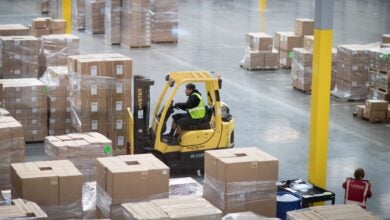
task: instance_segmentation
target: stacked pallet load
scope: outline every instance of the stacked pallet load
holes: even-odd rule
[[[100,157],[111,156],[111,148],[112,142],[103,135],[96,132],[91,132],[87,133],[73,133],[65,135],[53,136],[46,136],[44,145],[46,154],[50,160],[70,160],[80,171],[83,174],[84,182],[96,181],[96,158]]]
[[[78,30],[84,30],[85,28],[85,0],[72,0],[72,28],[77,31]]]
[[[169,190],[169,167],[168,167],[158,159],[151,154],[139,154],[135,155],[125,155],[114,157],[97,158],[97,199],[96,204],[99,212],[101,213],[102,217],[116,219],[122,215],[121,204],[131,202],[167,198]]]
[[[33,36],[38,37],[40,37],[44,35],[57,34],[65,34],[66,26],[66,20],[62,19],[53,19],[50,17],[39,17],[41,18],[36,18],[32,20],[31,32]]]
[[[278,57],[278,52],[272,48],[273,41],[272,36],[265,33],[259,32],[261,33],[246,33],[246,48],[244,56],[241,62],[241,66],[246,69],[251,70],[261,69],[262,70],[272,69],[277,69],[279,60]]]
[[[0,36],[25,36],[30,35],[30,33],[29,28],[23,25],[19,24],[0,24]]]
[[[25,153],[24,149],[25,145],[24,143],[23,128],[21,124],[11,116],[6,116],[0,115],[0,138],[1,142],[0,149],[0,191],[5,190],[9,190],[11,186],[10,177],[10,163],[24,162],[24,153]]]
[[[370,88],[368,96],[368,99],[372,99],[385,100],[390,101],[390,57],[389,59],[390,53],[390,48],[379,48],[375,49],[369,49],[369,72],[368,70],[369,77],[369,82]]]
[[[369,58],[368,53],[367,46],[363,45],[356,45],[341,45],[337,47],[337,59],[338,65],[334,68],[337,68],[336,73],[336,81],[335,88],[332,92],[332,95],[338,98],[350,100],[366,100],[369,90],[369,81],[368,72]]]
[[[386,122],[390,120],[390,106],[388,101],[384,100],[366,100],[365,105],[357,105],[356,108],[356,112],[353,114],[355,115],[359,118],[367,120],[372,123],[378,123]]]
[[[38,78],[38,57],[40,46],[40,41],[36,37],[30,36],[0,36],[0,70],[1,74],[0,78],[8,79],[13,78]]]
[[[71,86],[70,90],[71,104],[71,122],[73,129],[78,132],[89,132],[93,131],[101,133],[113,141],[113,155],[126,153],[125,129],[126,125],[125,120],[126,110],[131,104],[131,92],[132,60],[120,54],[92,54],[90,55],[68,56],[68,66],[70,73],[70,82]]]
[[[151,15],[150,10],[151,6],[150,4],[150,0],[123,0],[122,4],[121,35],[121,46],[126,48],[139,47],[149,47],[151,44]]]
[[[217,208],[211,204],[206,200],[202,198],[196,197],[176,197],[178,198],[161,199],[144,202],[132,203],[128,203],[122,204],[123,215],[125,219],[132,219],[136,220],[149,219],[214,219],[222,219],[222,212]]]
[[[203,197],[220,209],[225,213],[242,212],[251,211],[267,217],[276,217],[276,197],[277,191],[276,182],[278,178],[278,159],[256,148],[236,148],[233,149],[206,151],[205,156],[205,173]]]
[[[105,33],[104,38],[106,43],[111,45],[116,44],[120,44],[121,40],[121,0],[106,0],[105,3],[105,10],[104,29],[105,27],[104,35]]]
[[[86,0],[85,3],[85,32],[89,34],[103,34],[105,29],[104,25],[104,21],[105,1],[103,0]]]
[[[293,32],[275,32],[274,37],[274,45],[275,49],[279,52],[279,66],[283,68],[291,68],[292,63],[293,51],[292,53],[293,48],[301,48],[302,43],[301,36],[297,35]]]
[[[82,175],[78,169],[68,160],[57,160],[55,161],[43,161],[35,162],[15,163],[11,164],[11,174],[12,196],[15,198],[20,198],[35,202],[47,213],[49,219],[77,219],[82,217],[82,183],[83,185]]]
[[[37,141],[43,141],[48,132],[47,127],[47,104],[46,85],[38,79],[32,78],[26,78],[22,79],[2,79],[0,82],[3,86],[4,106],[16,120],[20,121],[23,126],[24,138],[26,142]]]
[[[151,9],[152,15],[151,28],[152,42],[155,43],[168,43],[166,42],[177,43],[178,41],[178,5],[177,0],[152,0]]]
[[[306,209],[291,211],[287,212],[287,220],[309,220],[316,219],[329,220],[333,219],[354,220],[358,219],[371,220],[379,220],[380,218],[374,215],[370,212],[366,210],[355,204],[336,204],[338,205],[322,206],[318,206],[310,207]]]
[[[293,51],[293,55],[291,72],[291,76],[292,84],[293,88],[309,93],[311,91],[312,79],[312,61],[313,53],[308,50],[304,48],[294,48]]]
[[[67,134],[71,133],[71,123],[70,104],[69,87],[69,83],[68,70],[66,66],[61,66],[59,67],[49,67],[44,74],[40,79],[47,87],[46,91],[48,98],[48,113],[49,111],[48,120],[48,127],[49,135],[60,135]]]

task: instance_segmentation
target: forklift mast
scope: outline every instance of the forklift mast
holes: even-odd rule
[[[148,78],[138,75],[134,75],[134,93],[133,99],[134,105],[134,109],[133,113],[134,117],[134,153],[138,154],[139,153],[145,153],[147,148],[152,148],[150,141],[149,133],[148,128],[149,130],[150,106],[150,86],[154,85],[154,81]]]

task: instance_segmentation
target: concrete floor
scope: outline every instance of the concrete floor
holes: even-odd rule
[[[179,0],[179,41],[178,45],[162,44],[153,44],[151,48],[135,49],[128,50],[117,46],[108,46],[103,43],[103,36],[91,36],[80,32],[82,53],[120,52],[129,56],[134,60],[133,74],[143,74],[155,80],[155,85],[152,89],[151,94],[160,94],[166,72],[182,70],[210,70],[222,75],[223,81],[222,99],[229,105],[236,121],[235,137],[236,147],[255,146],[280,158],[279,179],[306,178],[309,136],[310,96],[291,89],[289,70],[280,70],[276,72],[252,72],[239,68],[239,62],[243,55],[245,43],[245,32],[257,32],[262,29],[271,35],[276,31],[293,31],[295,17],[314,17],[314,0],[269,0],[266,13],[261,16],[257,8],[258,0]],[[366,177],[372,182],[373,198],[368,201],[368,210],[384,218],[390,218],[390,179],[388,175],[390,168],[390,124],[371,124],[352,117],[356,103],[342,102],[332,100],[329,139],[327,188],[336,193],[336,203],[342,203],[344,193],[341,185],[347,176],[352,176],[355,168],[362,167],[366,170]],[[357,0],[351,1],[335,0],[334,21],[334,45],[352,43],[368,43],[380,41],[381,34],[390,32],[390,0]],[[35,1],[16,0],[1,0],[0,5],[0,23],[19,23],[28,24],[35,15]],[[36,160],[45,158],[41,144],[27,146],[26,152],[28,160]],[[152,107],[156,102],[157,96],[152,98]]]

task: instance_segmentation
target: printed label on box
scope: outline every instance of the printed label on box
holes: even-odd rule
[[[14,59],[19,60],[20,60],[20,55],[16,54],[14,57]]]
[[[38,132],[37,130],[32,130],[32,134],[36,135]]]
[[[123,92],[123,84],[121,83],[117,83],[116,86],[116,93],[118,94],[122,94]]]
[[[91,66],[90,69],[90,75],[93,76],[97,76],[97,66]]]
[[[56,101],[56,97],[51,97],[50,100],[51,98],[51,102],[55,102]]]
[[[17,109],[15,110],[16,114],[21,114],[21,110],[19,109]]]
[[[358,67],[356,66],[352,66],[352,70],[354,71],[358,70]]]
[[[122,101],[117,101],[116,104],[116,111],[122,111]]]
[[[22,91],[21,90],[21,88],[19,87],[15,87],[15,91],[18,92]]]
[[[71,119],[67,118],[65,121],[65,123],[69,124],[71,121]]]
[[[97,130],[98,128],[98,120],[92,120],[91,125],[91,129],[93,130]]]
[[[37,120],[35,119],[33,119],[32,122],[32,124],[37,124]]]
[[[55,124],[55,119],[50,119],[50,124]]]
[[[21,71],[19,69],[15,69],[14,74],[16,75],[20,75]]]
[[[123,120],[117,120],[116,123],[116,129],[122,129],[123,127]]]
[[[20,41],[18,40],[14,40],[14,44],[15,46],[20,45]]]
[[[37,97],[33,97],[31,98],[32,102],[36,102],[37,101]]]
[[[91,105],[91,112],[97,112],[98,110],[98,103],[96,102],[92,102]]]
[[[15,101],[16,103],[20,103],[21,102],[21,98],[16,98]]]
[[[37,89],[37,87],[35,86],[31,86],[31,90],[34,91],[38,90]]]
[[[51,108],[50,111],[51,113],[55,113],[56,111],[56,109],[55,108]]]
[[[54,135],[54,130],[49,130],[49,135]]]
[[[32,113],[37,113],[38,111],[38,109],[36,108],[32,108]]]
[[[91,95],[97,95],[97,85],[91,85],[90,89],[91,87]]]
[[[117,65],[116,68],[116,75],[123,75],[123,65]]]
[[[124,144],[124,136],[118,136],[118,146],[123,146]]]
[[[67,109],[66,107],[66,111],[68,114],[71,110],[71,108],[69,106]]]

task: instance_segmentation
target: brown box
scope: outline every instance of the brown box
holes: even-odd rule
[[[26,218],[41,219],[45,219],[47,218],[47,214],[35,203],[30,201],[26,201],[22,199],[13,199],[10,203],[6,205],[2,205],[0,208],[0,219],[22,219]]]
[[[85,31],[90,34],[100,34],[104,33],[104,21],[105,1],[103,0],[86,0],[85,3]]]
[[[280,41],[279,45],[281,52],[282,50],[287,51],[292,51],[293,48],[298,48],[302,46],[302,39],[300,36],[296,35],[292,32],[279,32],[280,36]]]
[[[366,109],[369,111],[381,111],[386,112],[388,107],[388,101],[384,100],[366,100]]]
[[[310,19],[303,18],[299,18],[295,20],[295,34],[299,36],[310,35],[314,35],[314,20]]]
[[[283,50],[279,51],[279,56],[280,60],[279,64],[283,67],[291,67],[292,61],[292,60],[289,55],[289,53]]]
[[[49,23],[51,19],[46,17],[41,17],[43,18],[38,18],[32,19],[32,29],[44,29],[49,28]]]
[[[278,51],[274,50],[271,51],[273,52],[265,52],[264,55],[264,67],[267,69],[277,69],[279,65],[279,55]]]
[[[0,36],[25,36],[29,35],[29,28],[21,24],[0,24]]]
[[[382,37],[382,43],[385,44],[389,44],[390,42],[390,34],[383,34]]]
[[[245,68],[250,69],[263,69],[264,67],[264,53],[256,51],[249,51],[249,52],[244,58],[244,64],[243,64]]]
[[[53,30],[60,29],[61,29],[65,30],[66,28],[66,20],[62,19],[53,19],[49,20],[49,28]]]
[[[259,32],[261,33],[247,33],[246,36],[246,43],[250,50],[257,51],[272,51],[273,37],[265,33]]]
[[[34,29],[33,32],[34,32],[34,36],[39,38],[40,37],[44,35],[48,35],[51,34],[51,30],[49,29]]]

